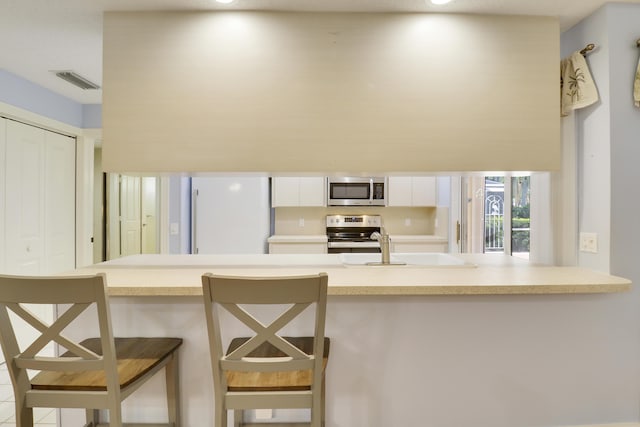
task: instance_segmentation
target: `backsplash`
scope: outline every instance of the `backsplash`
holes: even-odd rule
[[[448,208],[437,207],[368,207],[364,208],[344,207],[285,207],[275,209],[275,234],[282,235],[321,235],[326,233],[326,216],[334,214],[353,215],[363,214],[382,215],[383,225],[387,233],[399,235],[436,235],[447,236],[448,220]]]

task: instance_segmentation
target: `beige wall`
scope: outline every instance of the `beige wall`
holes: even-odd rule
[[[223,172],[375,173],[484,170],[555,170],[559,164],[559,119],[558,92],[559,26],[555,18],[472,15],[422,14],[210,12],[108,12],[104,20],[103,158],[105,170],[125,173],[218,171]]]
[[[448,209],[431,207],[410,208],[400,207],[369,207],[360,209],[352,207],[311,207],[305,208],[296,207],[292,208],[275,208],[275,235],[326,235],[326,216],[333,214],[355,215],[362,214],[381,215],[383,219],[383,225],[388,234],[405,235],[435,235],[436,231],[443,232],[442,236],[446,237],[447,227],[441,221],[447,222]],[[439,215],[438,211],[446,211],[444,215]],[[436,230],[436,217],[438,217],[438,229]],[[300,227],[301,219],[304,223],[304,227]],[[406,220],[410,220],[410,225],[406,225]]]

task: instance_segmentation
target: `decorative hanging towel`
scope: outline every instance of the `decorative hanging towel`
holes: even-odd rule
[[[639,60],[635,76],[634,85],[634,94],[633,92],[634,99],[634,103],[636,107],[640,107],[640,60]]]
[[[598,92],[584,57],[580,52],[576,51],[567,58],[561,61],[561,115],[566,116],[573,110],[586,107],[598,101],[599,97]]]

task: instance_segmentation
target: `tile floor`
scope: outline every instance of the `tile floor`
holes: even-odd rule
[[[6,365],[3,361],[0,365],[0,427],[15,427],[15,412],[13,391],[7,369]],[[57,416],[57,412],[55,409],[37,408],[34,411],[34,427],[55,427],[57,424],[56,420]]]

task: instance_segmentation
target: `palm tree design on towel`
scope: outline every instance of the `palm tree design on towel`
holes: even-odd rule
[[[585,77],[583,73],[580,68],[576,68],[573,73],[569,76],[568,89],[567,95],[569,95],[574,103],[581,98],[581,85],[585,83]]]

